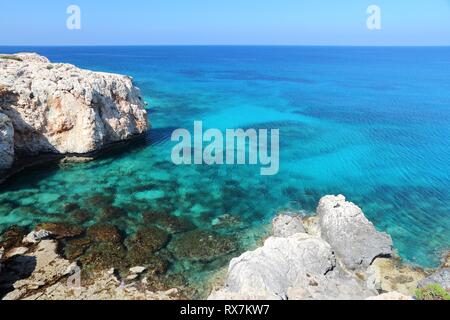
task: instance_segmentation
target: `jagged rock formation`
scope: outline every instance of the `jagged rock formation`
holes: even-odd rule
[[[320,223],[321,235],[333,248],[346,267],[353,270],[366,268],[372,263],[375,258],[382,256],[391,256],[393,244],[391,238],[388,234],[379,232],[375,229],[374,225],[367,219],[361,209],[351,202],[347,202],[344,196],[340,195],[338,196],[326,196],[321,199],[317,210],[317,214],[320,219]]]
[[[0,170],[10,168],[12,156],[10,142],[13,136],[15,156],[28,157],[46,153],[63,154],[87,154],[101,149],[115,142],[126,140],[148,131],[147,113],[144,108],[145,104],[138,88],[133,85],[130,77],[114,74],[95,72],[80,69],[70,64],[52,63],[44,57],[34,54],[16,54],[6,59],[0,57]],[[14,130],[12,134],[10,122]]]
[[[385,275],[385,270],[373,270],[366,275],[366,270],[377,257],[389,256],[392,252],[392,241],[388,235],[376,231],[373,225],[366,218],[360,209],[352,203],[346,202],[343,196],[327,196],[321,199],[317,211],[317,216],[302,219],[298,216],[288,217],[282,215],[274,219],[273,226],[274,236],[267,239],[263,246],[251,252],[247,252],[231,261],[224,287],[212,293],[208,299],[224,299],[228,300],[253,299],[325,300],[334,299],[352,300],[369,299],[382,292],[381,285],[386,286],[379,278]],[[417,272],[417,276],[411,282],[411,286],[399,287],[411,289],[426,275]],[[406,296],[398,293],[380,297],[380,299],[403,298]],[[411,292],[404,292],[411,297]]]

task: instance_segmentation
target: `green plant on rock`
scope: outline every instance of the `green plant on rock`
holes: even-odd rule
[[[19,61],[24,61],[21,58],[14,56],[0,55],[0,59],[12,60]]]
[[[441,286],[438,284],[431,284],[433,285],[429,285],[424,288],[417,289],[415,295],[417,300],[450,300],[450,293]]]

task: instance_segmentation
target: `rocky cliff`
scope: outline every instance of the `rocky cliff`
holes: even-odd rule
[[[46,153],[55,154],[85,154],[99,150],[115,142],[126,140],[148,131],[147,113],[144,108],[145,104],[138,88],[134,86],[130,77],[114,74],[95,72],[80,69],[70,64],[50,63],[47,58],[32,53],[23,53],[10,56],[0,56],[0,170],[10,168],[14,157],[30,157]]]

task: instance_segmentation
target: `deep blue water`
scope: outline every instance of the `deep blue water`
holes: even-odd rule
[[[0,229],[16,224],[28,226],[50,218],[53,214],[61,219],[61,194],[68,201],[83,203],[83,199],[95,192],[112,194],[114,198],[114,205],[126,208],[133,204],[138,205],[121,224],[131,233],[139,222],[139,210],[169,208],[175,215],[188,217],[200,227],[208,229],[216,217],[229,214],[240,219],[239,237],[250,243],[264,232],[258,229],[268,223],[278,210],[288,208],[313,212],[321,195],[341,193],[361,207],[377,228],[392,235],[396,248],[405,260],[426,267],[436,266],[443,251],[450,248],[450,48],[264,47],[46,47],[31,48],[0,47],[0,52],[35,51],[47,56],[54,62],[68,62],[84,68],[132,75],[149,105],[149,117],[153,126],[146,143],[123,153],[117,153],[88,164],[65,166],[61,168],[26,172],[17,176],[2,189],[0,196]],[[270,177],[260,177],[258,168],[247,166],[242,167],[174,166],[170,160],[172,129],[180,127],[192,128],[193,120],[202,120],[207,127],[228,128],[280,128],[281,164],[280,174]],[[130,187],[148,186],[148,192],[133,192]],[[32,215],[26,210],[30,205],[37,210]]]

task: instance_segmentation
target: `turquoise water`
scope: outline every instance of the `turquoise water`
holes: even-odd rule
[[[450,248],[450,48],[242,47],[76,47],[26,48],[0,47],[0,52],[36,51],[56,62],[69,62],[84,68],[132,75],[149,105],[149,115],[153,128],[144,141],[122,151],[109,154],[91,163],[50,167],[27,171],[16,176],[0,190],[0,230],[12,225],[31,226],[42,221],[72,221],[64,211],[64,204],[74,203],[92,212],[86,226],[99,220],[99,207],[90,207],[88,199],[97,193],[110,196],[110,205],[124,209],[125,214],[110,221],[130,235],[142,224],[142,211],[153,210],[189,218],[199,228],[237,236],[241,251],[253,245],[266,231],[264,227],[278,210],[288,208],[313,213],[321,195],[342,193],[361,207],[377,228],[392,235],[396,247],[404,260],[426,267],[436,266],[443,251]],[[170,160],[171,147],[170,134],[174,128],[184,127],[192,130],[193,120],[202,120],[206,127],[227,128],[279,128],[281,149],[279,175],[263,177],[259,175],[259,166],[174,166]],[[226,264],[227,258],[200,263],[171,258],[171,271],[184,273],[193,282]],[[226,214],[233,223],[221,228],[217,227],[218,218]]]

